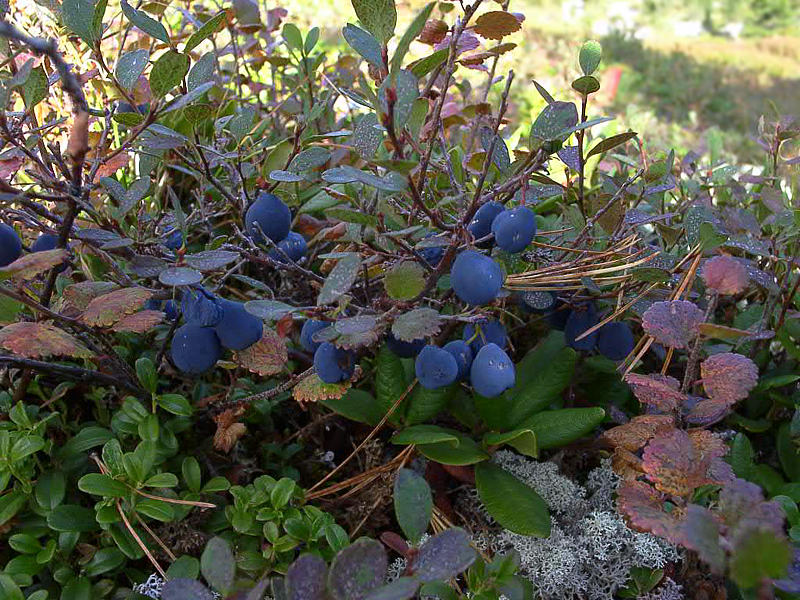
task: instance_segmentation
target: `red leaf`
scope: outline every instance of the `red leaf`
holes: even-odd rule
[[[708,426],[716,423],[723,419],[730,411],[730,404],[720,400],[704,399],[700,401],[691,409],[686,417],[687,422],[693,425]]]
[[[605,432],[602,437],[609,441],[616,448],[622,448],[631,452],[635,452],[639,450],[654,436],[675,426],[674,418],[670,415],[638,415],[627,423],[615,427]]]
[[[103,163],[98,169],[97,173],[98,177],[111,176],[118,170],[127,166],[130,161],[130,157],[127,152],[121,152],[109,160]]]
[[[653,407],[665,412],[673,412],[685,402],[687,397],[680,390],[680,385],[677,380],[669,376],[657,374],[643,375],[631,373],[624,377],[637,399],[643,404]]]
[[[328,384],[323,382],[316,373],[307,377],[293,388],[293,396],[295,400],[301,404],[308,402],[317,402],[321,400],[341,398],[347,391],[351,385],[350,381],[345,382]]]
[[[492,11],[483,14],[477,18],[474,28],[475,33],[485,38],[499,40],[511,33],[518,31],[521,27],[520,20],[512,14],[504,11]]]
[[[37,252],[24,255],[4,267],[0,268],[0,280],[5,279],[12,278],[18,281],[26,281],[31,279],[44,272],[48,271],[54,267],[62,264],[67,259],[67,250],[58,248],[56,249]]]
[[[264,376],[274,375],[281,372],[288,359],[288,352],[285,339],[282,338],[271,329],[264,327],[262,337],[258,342],[243,350],[234,353],[234,361],[252,372]]]
[[[164,313],[156,310],[143,310],[124,317],[112,326],[112,330],[118,332],[125,332],[142,333],[161,323],[164,317]]]
[[[677,544],[683,544],[685,540],[685,533],[683,525],[684,511],[678,507],[674,507],[671,512],[667,513],[664,507],[665,497],[646,483],[639,481],[624,481],[619,485],[617,503],[620,511],[627,516],[632,528],[639,531],[650,532]]]
[[[20,156],[12,156],[8,158],[0,161],[0,179],[8,179],[20,169],[24,163],[24,159]]]
[[[716,290],[719,294],[730,295],[739,293],[747,287],[750,278],[746,267],[740,262],[734,258],[726,255],[720,255],[710,259],[705,263],[701,272],[701,277],[704,281],[707,287]]]
[[[669,347],[680,349],[687,348],[690,341],[698,334],[698,325],[704,321],[704,314],[693,302],[678,300],[658,302],[651,305],[644,314],[642,324],[646,333],[652,336],[657,342]]]
[[[749,393],[758,383],[758,369],[754,362],[748,358],[736,353],[720,353],[710,357],[701,364],[701,375],[704,388],[712,399],[726,402],[731,405],[747,397]]]
[[[88,325],[98,327],[109,327],[127,315],[139,310],[148,299],[152,296],[152,292],[144,288],[134,287],[118,289],[95,298],[90,301],[82,317],[83,321]]]
[[[17,322],[0,329],[0,345],[18,355],[28,358],[44,358],[52,356],[66,356],[78,358],[86,358],[91,357],[92,353],[70,334],[49,324],[41,322]]]
[[[213,417],[217,425],[217,429],[214,435],[213,444],[216,449],[227,453],[231,450],[237,441],[243,436],[246,431],[246,426],[237,420],[245,411],[243,407],[236,407],[238,408],[228,409]]]

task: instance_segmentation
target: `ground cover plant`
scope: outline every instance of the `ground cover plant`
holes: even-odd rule
[[[795,544],[800,540],[798,236],[798,120],[789,115],[767,114],[756,123],[764,166],[740,169],[711,154],[649,154],[641,141],[647,131],[595,135],[594,128],[614,118],[595,109],[604,49],[592,39],[563,61],[572,78],[570,94],[555,99],[539,81],[521,81],[497,68],[502,55],[521,50],[504,39],[526,25],[508,4],[430,2],[400,26],[393,0],[353,0],[350,22],[341,23],[341,47],[320,39],[320,29],[295,27],[285,7],[266,9],[246,0],[222,7],[69,0],[22,14],[15,3],[3,13],[0,138],[0,523],[0,598],[81,600],[93,598],[360,600],[419,598],[789,598],[800,594]],[[546,107],[528,122],[510,109],[514,86],[533,87]]]

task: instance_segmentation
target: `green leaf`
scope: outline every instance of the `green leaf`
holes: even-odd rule
[[[180,416],[190,416],[194,413],[192,407],[188,400],[183,395],[177,394],[161,394],[156,397],[156,403],[163,409],[173,414]]]
[[[59,505],[52,510],[47,516],[47,523],[49,527],[57,531],[68,532],[84,532],[93,531],[99,527],[95,519],[95,512],[91,509],[76,505]]]
[[[538,537],[548,537],[550,533],[550,518],[546,503],[534,490],[494,463],[482,462],[475,466],[475,478],[477,491],[487,511],[501,526],[517,534]]]
[[[385,273],[384,280],[384,286],[388,295],[393,299],[398,300],[410,300],[416,297],[424,288],[426,280],[426,271],[418,262],[407,260],[395,264]]]
[[[91,0],[63,0],[61,7],[61,17],[64,25],[74,33],[83,39],[91,48],[101,39],[101,26],[106,7],[106,0],[101,0],[96,3]]]
[[[86,575],[90,577],[95,577],[113,570],[121,566],[125,561],[125,556],[115,547],[106,547],[99,550],[95,553],[91,560],[86,566]]]
[[[128,488],[123,483],[112,478],[108,475],[97,473],[91,473],[85,475],[78,480],[78,488],[82,491],[94,495],[115,498],[120,498],[126,496],[129,492]]]
[[[5,600],[24,600],[23,594],[20,588],[14,581],[11,576],[4,573],[0,573],[0,596]]]
[[[34,435],[27,435],[18,439],[11,448],[9,455],[10,462],[15,463],[21,461],[28,456],[37,452],[45,447],[45,441],[42,437]]]
[[[19,490],[13,489],[0,497],[0,526],[3,525],[16,515],[26,503],[28,499],[28,495]]]
[[[71,439],[62,447],[62,454],[65,456],[82,453],[94,447],[101,446],[113,438],[113,434],[108,429],[95,426],[88,426],[83,428]]]
[[[443,443],[449,443],[456,447],[459,443],[459,433],[454,430],[430,424],[420,424],[408,427],[397,433],[392,437],[390,441],[395,444],[401,445]]]
[[[407,425],[412,425],[425,422],[431,420],[445,408],[455,388],[454,385],[436,389],[427,389],[417,384],[408,401],[408,406],[404,420]]]
[[[334,302],[348,292],[360,274],[361,266],[361,262],[360,255],[356,253],[350,253],[338,261],[329,274],[324,283],[317,300],[317,305],[322,306]]]
[[[371,34],[356,26],[348,23],[342,30],[343,37],[351,47],[369,63],[378,68],[383,68],[382,50],[379,43]]]
[[[397,14],[394,0],[351,0],[352,4],[357,16],[366,29],[374,35],[380,43],[386,44],[393,37],[397,19]]]
[[[148,63],[149,59],[149,52],[144,49],[138,49],[123,54],[120,58],[115,69],[115,76],[120,85],[128,91],[132,90]]]
[[[144,389],[154,394],[157,388],[158,378],[154,364],[148,357],[139,357],[135,363],[135,368],[138,378]]]
[[[503,433],[488,433],[484,435],[484,445],[489,446],[497,446],[505,444],[510,445],[524,455],[534,457],[538,457],[538,448],[536,436],[531,429],[518,429]]]
[[[783,423],[779,429],[776,440],[776,445],[780,462],[784,472],[790,481],[800,481],[800,454],[798,454],[798,447],[790,434],[789,423]]]
[[[216,64],[213,52],[209,52],[201,57],[192,67],[189,72],[187,78],[187,89],[189,93],[204,84],[210,82],[213,78]]]
[[[417,78],[421,78],[428,74],[446,61],[449,54],[449,49],[447,48],[436,51],[430,55],[419,60],[409,65],[410,70]]]
[[[389,410],[396,400],[404,394],[408,386],[405,379],[405,372],[400,358],[395,354],[384,344],[380,349],[376,358],[376,373],[375,378],[376,400],[384,415]],[[398,408],[390,418],[390,422],[399,423],[402,411]]]
[[[135,9],[125,0],[121,0],[121,7],[124,14],[130,22],[142,31],[152,37],[168,44],[170,43],[170,39],[164,25],[152,18],[143,11]]]
[[[351,420],[374,426],[381,420],[385,412],[375,398],[367,392],[359,389],[351,388],[340,398],[327,399],[320,401],[323,405],[337,413]]]
[[[26,108],[32,108],[47,97],[48,91],[48,78],[43,68],[40,66],[32,69],[21,88],[23,98]]]
[[[203,41],[213,35],[217,30],[225,18],[225,11],[220,11],[200,27],[197,31],[193,33],[187,41],[184,47],[183,52],[187,54]]]
[[[403,59],[408,51],[411,43],[422,31],[435,5],[435,2],[431,2],[424,7],[422,11],[420,11],[404,33],[397,46],[392,58],[390,72],[395,73],[401,68]]]
[[[187,56],[172,50],[170,50],[160,56],[153,66],[150,75],[150,83],[151,91],[155,97],[160,98],[181,83],[189,68],[189,60]]]
[[[175,519],[175,514],[172,505],[164,501],[147,498],[143,500],[139,500],[136,506],[136,510],[143,515],[162,522],[168,523]]]
[[[731,577],[741,588],[752,588],[768,579],[776,579],[784,576],[791,561],[792,552],[787,540],[771,531],[765,530],[755,530],[739,538],[739,542],[730,560],[730,567]]]
[[[163,472],[154,475],[147,479],[143,484],[145,487],[158,488],[166,488],[175,487],[179,484],[178,479],[173,473]]]
[[[296,489],[296,483],[291,479],[285,477],[276,482],[270,493],[270,500],[273,507],[277,509],[280,509],[288,505],[289,502]]]
[[[456,434],[459,443],[455,446],[451,441],[431,444],[426,444],[418,445],[417,448],[422,454],[431,460],[442,464],[453,465],[468,465],[475,464],[488,459],[489,455],[482,449],[478,445],[473,439],[463,434]]]
[[[584,75],[589,76],[595,72],[602,58],[602,45],[597,41],[593,40],[589,40],[582,45],[579,54],[579,63],[584,74]]]
[[[595,427],[601,423],[605,416],[605,410],[599,407],[590,407],[588,408],[571,408],[547,411],[537,413],[520,423],[520,428],[529,428],[534,432],[540,449],[546,449],[564,446],[591,432]]]
[[[422,536],[427,530],[432,514],[433,502],[430,488],[424,478],[409,469],[403,468],[397,472],[394,484],[394,507],[397,521],[408,541],[414,545],[418,544]]]
[[[187,486],[192,492],[196,492],[200,491],[202,480],[200,465],[196,458],[192,457],[187,457],[183,460],[181,469],[183,478]]]
[[[38,505],[47,510],[51,510],[61,503],[64,499],[66,488],[65,476],[62,472],[53,470],[42,474],[37,481],[34,491],[34,496]],[[3,522],[0,518],[0,526]]]
[[[586,156],[587,159],[595,155],[603,153],[625,143],[631,139],[635,138],[638,134],[632,131],[627,132],[611,136],[602,140],[589,150]]]
[[[562,138],[562,132],[567,129],[575,125],[578,121],[578,116],[577,109],[574,103],[569,102],[556,101],[547,105],[538,116],[531,127],[531,136],[534,138],[547,141]]]

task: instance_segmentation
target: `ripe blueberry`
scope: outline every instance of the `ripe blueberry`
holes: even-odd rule
[[[172,361],[179,370],[188,374],[200,374],[213,367],[221,355],[221,348],[219,340],[213,328],[200,326],[192,324],[185,324],[176,330],[171,343],[171,353]]]
[[[451,354],[454,358],[458,367],[458,373],[457,380],[463,380],[469,373],[473,358],[473,353],[469,345],[464,340],[453,340],[445,345],[443,349]]]
[[[418,255],[432,267],[436,267],[441,261],[444,255],[444,246],[430,246],[422,248],[418,251]],[[435,236],[435,233],[431,232],[425,236],[425,239]]]
[[[355,368],[355,355],[351,352],[339,348],[328,342],[323,342],[317,349],[314,355],[314,366],[317,374],[322,381],[326,383],[337,383],[343,381],[349,380],[353,373]]]
[[[183,292],[181,302],[181,311],[186,322],[202,326],[212,327],[217,325],[221,321],[223,314],[223,310],[220,299],[200,286],[199,288],[187,290]]]
[[[503,271],[497,263],[490,258],[472,250],[464,250],[456,257],[451,270],[451,285],[456,295],[463,301],[472,305],[480,305],[494,300],[499,293],[503,283],[504,277]]]
[[[54,250],[57,246],[58,236],[54,234],[41,233],[31,246],[31,252],[36,252]]]
[[[245,216],[245,223],[247,231],[256,242],[261,244],[264,240],[259,229],[276,244],[286,238],[290,230],[291,222],[291,213],[287,205],[279,198],[273,194],[262,191],[248,209]]]
[[[612,360],[617,361],[624,359],[633,349],[635,345],[634,338],[630,328],[628,324],[624,322],[609,322],[599,329],[597,341],[597,348],[603,355]]]
[[[233,350],[244,350],[260,340],[263,332],[263,320],[246,311],[242,303],[222,299],[221,303],[223,310],[222,318],[215,328],[218,337],[223,347]]]
[[[470,370],[470,379],[473,387],[477,393],[485,397],[495,397],[507,389],[513,387],[515,383],[515,366],[504,350],[495,344],[489,343],[482,347],[473,360]]]
[[[482,347],[488,343],[493,343],[503,349],[507,347],[508,339],[506,329],[498,320],[488,320],[484,319],[476,324],[469,323],[465,326],[462,338],[469,343],[473,354],[477,354]]]
[[[536,216],[528,207],[516,207],[516,208],[504,211],[495,218],[492,224],[492,231],[495,237],[495,243],[502,249],[511,253],[516,253],[525,249],[533,239],[536,233]]]
[[[458,378],[459,368],[455,358],[450,352],[433,345],[426,345],[418,355],[415,362],[415,374],[421,386],[426,389],[437,389],[452,384]]]
[[[15,230],[10,226],[0,222],[0,267],[6,266],[15,261],[22,254],[22,246],[21,241]]]
[[[567,320],[571,312],[566,302],[559,298],[556,301],[552,310],[546,313],[545,318],[546,321],[551,328],[562,331],[565,329]]]
[[[313,337],[317,332],[330,326],[330,323],[323,321],[308,319],[303,324],[300,334],[300,344],[303,349],[310,353],[314,353],[322,343],[314,341]]]
[[[170,228],[165,232],[163,238],[163,242],[166,247],[174,251],[179,249],[183,245],[184,239],[182,231],[178,229]]]
[[[573,309],[567,318],[564,330],[567,345],[576,350],[591,351],[595,346],[597,341],[598,335],[597,331],[578,341],[575,339],[590,328],[597,324],[598,321],[595,307],[591,303],[587,305]]]
[[[492,224],[496,217],[505,210],[503,205],[497,202],[492,201],[484,204],[477,210],[467,228],[472,234],[476,240],[488,236],[492,231]]]
[[[392,333],[389,333],[386,340],[388,348],[394,353],[402,358],[411,358],[417,355],[425,347],[425,339],[423,338],[411,341],[410,342],[397,339]]]
[[[294,232],[289,232],[286,238],[278,242],[277,246],[282,252],[274,248],[269,253],[270,257],[278,262],[283,263],[288,262],[284,254],[289,257],[290,261],[296,262],[305,256],[307,249],[307,244],[305,239],[301,234]]]

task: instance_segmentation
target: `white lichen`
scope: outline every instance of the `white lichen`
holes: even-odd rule
[[[488,525],[487,529],[474,534],[476,546],[494,553],[516,550],[521,558],[519,573],[533,584],[535,595],[543,600],[572,600],[576,598],[589,598],[593,600],[613,600],[614,594],[628,583],[633,567],[660,568],[679,559],[675,547],[652,535],[631,530],[615,509],[614,497],[619,480],[607,460],[598,468],[591,471],[584,486],[560,473],[557,464],[550,462],[538,462],[503,449],[492,460],[535,490],[547,504],[551,512],[551,535],[547,538],[538,538],[516,534],[501,528],[490,518],[473,489],[464,493],[459,500],[459,508],[467,515],[484,520]],[[647,600],[675,600],[683,597],[672,595]],[[664,588],[673,594],[673,588]]]

